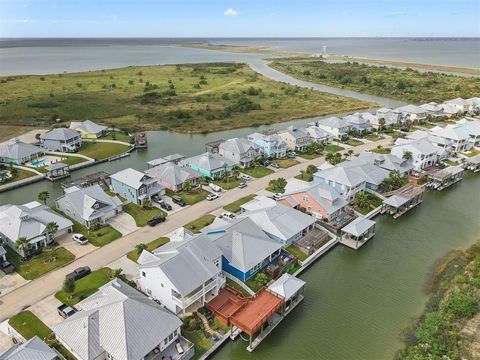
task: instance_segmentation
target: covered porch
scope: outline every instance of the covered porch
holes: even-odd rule
[[[178,338],[161,351],[158,347],[152,350],[148,355],[144,357],[144,360],[188,360],[192,358],[195,351],[193,343],[184,338],[183,336],[179,335]]]
[[[359,217],[341,229],[340,243],[349,247],[356,250],[362,246],[375,235],[375,221],[363,217]]]

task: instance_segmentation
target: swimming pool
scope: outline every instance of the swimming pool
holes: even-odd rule
[[[40,160],[32,161],[32,166],[39,167],[43,166],[47,164],[47,160],[46,159],[42,159]]]

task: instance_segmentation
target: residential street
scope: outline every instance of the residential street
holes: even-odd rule
[[[89,266],[94,270],[105,266],[119,259],[140,243],[148,243],[205,214],[210,213],[244,196],[264,190],[270,180],[280,177],[287,179],[299,174],[300,170],[304,170],[308,165],[312,164],[317,166],[324,162],[324,157],[307,161],[303,161],[296,165],[286,169],[282,169],[274,173],[259,179],[252,179],[244,189],[237,188],[221,193],[219,199],[212,201],[203,201],[168,216],[167,221],[155,227],[145,226],[107,245],[79,257],[72,263],[64,267],[51,272],[38,279],[32,281],[1,297],[0,298],[0,322],[5,320],[28,307],[39,302],[60,289],[66,274],[81,266]],[[373,149],[379,145],[386,146],[390,144],[391,138],[387,137],[381,140],[364,144],[352,149],[357,153],[363,150]]]

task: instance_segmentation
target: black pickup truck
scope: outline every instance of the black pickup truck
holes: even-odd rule
[[[6,260],[0,263],[0,268],[5,274],[9,274],[14,272],[14,268],[12,264]]]

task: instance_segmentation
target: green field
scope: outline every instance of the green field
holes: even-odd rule
[[[72,306],[96,292],[99,288],[104,285],[111,280],[111,276],[112,270],[106,267],[95,271],[83,278],[76,281],[75,291],[70,295],[66,293],[63,289],[57,292],[55,295],[56,298],[63,303]]]
[[[240,206],[250,201],[257,196],[255,195],[257,194],[253,194],[246,196],[236,201],[226,205],[223,208],[227,211],[234,213],[238,212],[241,210]]]
[[[295,119],[372,108],[373,104],[349,98],[296,87],[270,80],[254,72],[247,65],[230,63],[209,63],[205,64],[194,64],[134,67],[66,74],[0,77],[0,124],[5,125],[48,127],[55,124],[55,119],[90,119],[106,125],[129,129],[166,130],[187,133],[204,133],[242,127],[270,124]]]
[[[205,199],[209,194],[209,192],[199,187],[197,187],[187,192],[187,191],[174,192],[169,189],[166,189],[166,195],[171,196],[169,197],[176,196],[180,196],[184,202],[188,205],[192,205]]]
[[[150,242],[146,244],[147,248],[147,250],[151,252],[161,246],[169,242],[170,240],[169,238],[165,237],[161,237],[157,239]],[[136,249],[135,249],[127,253],[127,258],[133,261],[133,262],[137,262],[138,259],[140,255]]]
[[[127,151],[129,148],[128,146],[121,144],[112,143],[94,142],[86,142],[84,141],[79,151],[77,151],[81,154],[97,160],[105,159],[113,156],[121,154]]]
[[[316,83],[353,90],[374,95],[387,97],[420,104],[433,101],[440,102],[458,97],[469,98],[476,96],[480,93],[480,83],[476,77],[463,77],[430,72],[421,72],[411,69],[403,69],[380,66],[371,66],[354,62],[338,63],[328,63],[317,59],[305,58],[290,58],[288,59],[276,59],[272,61],[271,66],[278,70],[298,78]]]
[[[272,169],[261,166],[254,166],[254,167],[242,169],[241,170],[240,172],[255,178],[260,178],[268,175],[274,173]]]
[[[197,219],[192,221],[185,225],[183,226],[187,229],[193,232],[194,233],[199,233],[201,229],[209,225],[215,220],[215,216],[210,214],[207,214]]]
[[[145,209],[142,207],[132,203],[127,203],[129,204],[123,205],[123,211],[127,213],[133,217],[138,227],[142,227],[147,225],[147,221],[157,216],[166,216],[165,212],[155,207],[149,209]]]
[[[298,161],[294,159],[276,159],[271,162],[274,163],[278,164],[280,168],[288,168],[295,165],[299,164],[299,161]]]
[[[336,153],[336,152],[344,150],[344,148],[338,145],[334,144],[329,144],[326,146],[326,150],[327,152]]]

